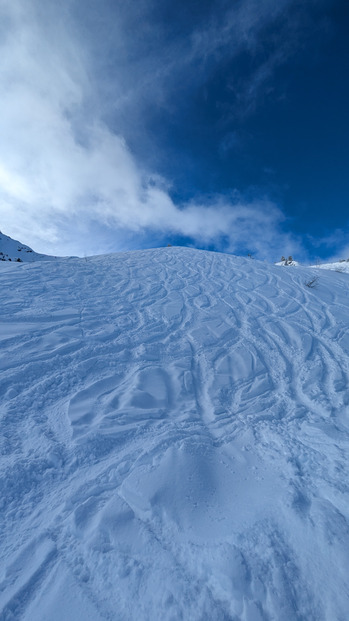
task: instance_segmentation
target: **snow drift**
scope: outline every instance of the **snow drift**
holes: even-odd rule
[[[248,259],[182,248],[169,248],[45,263],[0,263],[2,306],[0,330],[1,352],[1,427],[0,618],[6,620],[44,621],[129,620],[251,621],[342,620],[348,618],[349,532],[348,510],[349,352],[348,275],[322,271],[315,290],[305,285],[319,271],[297,267],[287,270]]]

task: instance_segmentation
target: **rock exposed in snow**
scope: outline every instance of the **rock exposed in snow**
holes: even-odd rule
[[[276,266],[298,266],[300,265],[299,262],[289,259],[285,259],[275,263]]]
[[[37,253],[29,247],[14,239],[4,234],[0,230],[0,261],[26,262],[41,261],[49,261],[54,260],[58,257]]]
[[[285,269],[227,255],[174,247],[90,258],[14,265],[0,262],[1,309],[0,338],[1,381],[0,386],[0,619],[28,621],[170,621],[182,619],[193,621],[338,621],[348,618],[349,532],[349,337],[348,288],[343,275],[324,271],[315,290],[305,286],[319,271],[309,268]]]

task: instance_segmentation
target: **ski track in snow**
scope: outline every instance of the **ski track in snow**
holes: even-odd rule
[[[2,309],[0,328],[1,364],[0,621],[134,620],[247,621],[343,621],[349,618],[348,565],[349,535],[348,486],[349,375],[348,282],[346,274],[322,273],[316,290],[304,286],[313,270],[304,268],[284,269],[241,258],[181,248],[168,248],[73,260],[0,266]]]

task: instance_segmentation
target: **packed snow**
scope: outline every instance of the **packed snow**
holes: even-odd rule
[[[29,263],[0,262],[2,302],[0,330],[1,351],[0,614],[1,621],[299,621],[346,621],[349,617],[349,440],[349,291],[347,274],[322,271],[314,289],[306,285],[319,271],[298,266],[289,270],[248,259],[176,247],[88,258]]]

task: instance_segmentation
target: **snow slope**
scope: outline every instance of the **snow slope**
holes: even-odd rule
[[[348,468],[349,394],[349,293],[347,275],[323,271],[314,290],[304,285],[318,270],[298,267],[287,271],[255,261],[185,248],[168,248],[49,263],[0,263],[2,302],[0,333],[1,350],[0,620],[51,621],[178,621],[343,621],[349,618],[349,485]]]
[[[36,253],[31,248],[12,238],[4,234],[0,230],[0,261],[32,262],[35,261],[48,261],[56,259],[58,257]]]
[[[331,270],[342,273],[349,273],[349,259],[347,260],[343,260],[335,262],[320,264],[316,266],[312,266],[312,267],[320,269]]]

